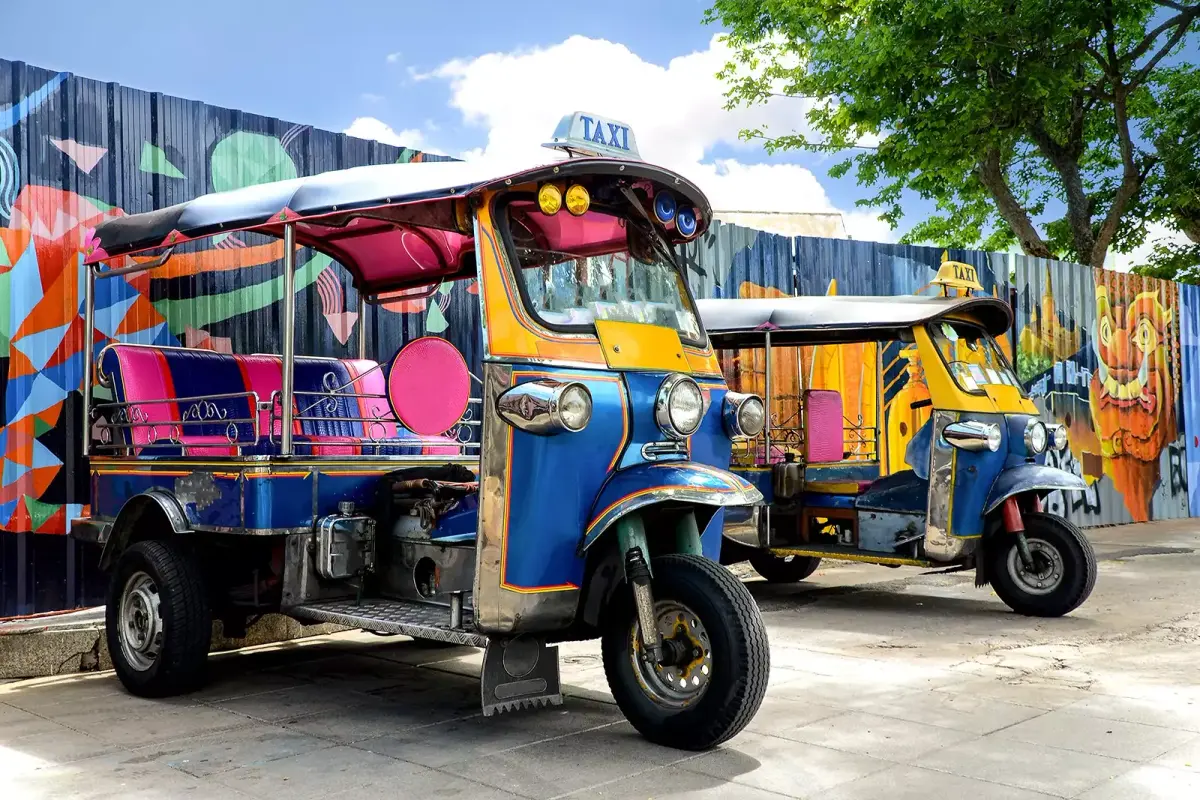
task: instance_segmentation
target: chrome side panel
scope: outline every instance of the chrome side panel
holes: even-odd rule
[[[965,552],[968,541],[950,534],[951,509],[954,488],[953,481],[954,477],[956,449],[943,443],[942,435],[946,426],[957,421],[959,414],[955,412],[936,410],[932,416],[932,433],[930,447],[930,464],[927,512],[925,534],[925,556],[931,560],[946,562],[960,558]]]

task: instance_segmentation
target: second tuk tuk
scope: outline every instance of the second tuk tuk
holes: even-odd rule
[[[770,657],[763,622],[748,590],[718,563],[723,509],[762,501],[755,485],[727,471],[733,440],[762,430],[762,400],[728,391],[672,246],[701,234],[712,216],[706,197],[682,176],[639,160],[633,131],[621,123],[578,112],[565,118],[549,146],[564,152],[516,173],[463,162],[368,166],[209,195],[167,209],[109,220],[97,228],[87,254],[85,437],[93,493],[90,517],[74,520],[72,535],[103,544],[102,566],[111,573],[106,636],[118,678],[135,695],[164,696],[188,691],[202,682],[213,620],[235,637],[252,617],[278,611],[297,619],[485,649],[481,679],[483,713],[561,702],[556,641],[600,637],[606,675],[620,709],[643,735],[660,744],[689,749],[709,748],[740,731],[754,715],[765,692]],[[284,245],[279,353],[245,355],[95,339],[96,285],[161,266],[192,240],[235,231],[278,237]],[[480,306],[482,375],[471,374],[462,355],[443,338],[371,343],[383,360],[372,360],[361,332],[357,358],[320,358],[295,354],[297,260],[300,245],[331,256],[349,271],[363,320],[367,304],[431,297],[445,282],[475,281],[461,297]]]
[[[1047,450],[1067,447],[1067,429],[1043,423],[994,337],[1005,335],[1013,322],[1009,305],[991,297],[819,297],[774,299],[699,300],[701,315],[733,387],[765,384],[768,420],[761,436],[735,449],[732,470],[756,485],[768,499],[764,507],[727,513],[723,562],[748,560],[767,581],[788,582],[807,579],[824,559],[975,571],[976,586],[990,585],[1007,605],[1023,615],[1063,616],[1083,603],[1093,589],[1098,568],[1090,542],[1071,521],[1044,511],[1043,500],[1050,491],[1080,492],[1087,487],[1080,477],[1044,464]],[[813,358],[815,349],[868,344],[862,370],[873,387],[874,421],[867,425],[846,410],[840,387],[804,388],[798,352]],[[896,393],[891,414],[902,420],[892,430],[907,441],[902,455],[881,456],[880,422],[885,380],[881,354],[901,349],[899,362],[908,357],[908,390]],[[972,267],[951,262],[942,268],[973,272]],[[892,363],[892,386],[906,374]]]

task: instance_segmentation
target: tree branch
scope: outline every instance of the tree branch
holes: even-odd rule
[[[1121,65],[1131,66],[1148,51],[1161,35],[1172,28],[1177,28],[1166,44],[1138,72],[1129,82],[1130,89],[1138,87],[1153,69],[1182,39],[1187,33],[1191,23],[1200,17],[1200,5],[1187,7],[1171,6],[1179,9],[1181,13],[1165,21],[1145,36],[1141,42],[1120,59]]]
[[[1000,151],[991,146],[977,165],[976,173],[982,183],[992,195],[1000,215],[1006,221],[1017,238],[1024,252],[1029,255],[1041,258],[1053,258],[1053,254],[1036,229],[1027,212],[1013,194],[1005,177]]]
[[[1089,262],[1095,245],[1091,220],[1092,204],[1086,193],[1083,177],[1079,164],[1079,157],[1083,150],[1082,133],[1082,124],[1077,128],[1072,125],[1072,133],[1080,132],[1080,139],[1065,146],[1056,140],[1045,128],[1041,119],[1035,118],[1028,121],[1027,128],[1031,139],[1062,180],[1067,204],[1067,219],[1076,253],[1076,257],[1085,262]]]

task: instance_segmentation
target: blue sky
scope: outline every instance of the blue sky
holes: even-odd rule
[[[529,65],[509,64],[511,79],[496,88],[508,108],[528,107],[539,120],[521,131],[538,145],[554,125],[543,121],[581,107],[632,122],[648,158],[669,161],[676,150],[692,153],[669,164],[686,173],[694,161],[741,166],[795,164],[809,167],[817,181],[796,170],[744,172],[725,183],[739,187],[727,193],[706,185],[717,207],[754,203],[753,188],[772,176],[775,210],[850,210],[864,192],[850,179],[832,181],[825,172],[834,159],[805,153],[769,158],[758,148],[737,143],[737,128],[768,117],[743,115],[709,136],[687,131],[688,119],[704,130],[720,114],[720,90],[712,76],[723,60],[709,48],[719,29],[701,23],[707,0],[673,0],[659,3],[618,0],[592,4],[525,0],[512,5],[461,0],[455,3],[295,0],[287,5],[246,0],[206,0],[199,15],[196,4],[137,0],[58,0],[54,3],[8,0],[4,26],[23,35],[6,37],[3,56],[49,68],[341,131],[362,117],[380,122],[399,136],[396,142],[456,154],[487,147],[492,128],[521,126],[505,109],[485,109],[481,119],[471,108],[453,107],[453,77],[420,78],[453,61],[466,64],[488,53],[524,53],[559,46],[573,36],[609,42],[613,47],[569,48],[561,54],[555,90],[548,93]],[[642,80],[629,77],[648,66],[667,67],[672,59],[708,51],[709,59]],[[878,238],[888,233],[871,215],[858,214],[862,230],[856,238]],[[643,106],[669,109],[675,105],[677,127],[656,116],[635,120]],[[628,108],[595,107],[614,91],[639,100]],[[804,111],[797,100],[772,114],[801,125]],[[676,128],[681,142],[645,131],[647,125]],[[481,78],[478,68],[464,81],[467,94]],[[354,129],[370,136],[383,128],[369,125]]]
[[[438,3],[394,0],[294,0],[286,5],[252,0],[206,0],[200,4],[143,0],[6,1],[4,57],[100,79],[457,156],[481,154],[517,160],[544,141],[561,114],[582,108],[632,123],[646,157],[674,168],[701,184],[719,210],[846,211],[845,227],[855,239],[893,240],[899,236],[870,213],[855,210],[855,201],[871,193],[850,178],[832,179],[827,171],[841,156],[805,153],[768,157],[756,146],[737,141],[738,129],[765,123],[773,130],[804,128],[805,100],[781,99],[767,107],[724,113],[720,85],[713,77],[725,58],[714,38],[721,30],[700,23],[710,0],[611,0],[601,3],[525,0],[506,4],[468,0]],[[914,198],[908,205],[905,227],[932,209]]]

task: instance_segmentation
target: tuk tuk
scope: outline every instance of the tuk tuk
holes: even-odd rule
[[[233,637],[262,613],[485,649],[480,679],[483,714],[562,702],[556,641],[600,638],[606,674],[620,710],[647,739],[679,749],[708,749],[740,731],[754,715],[765,693],[770,658],[762,619],[746,588],[718,563],[723,509],[762,502],[753,484],[727,471],[733,439],[761,432],[762,400],[728,391],[672,246],[700,235],[712,216],[706,197],[682,176],[642,161],[628,125],[578,112],[559,124],[545,162],[514,173],[468,162],[367,166],[204,196],[169,208],[110,220],[98,227],[87,251],[85,441],[92,486],[91,516],[73,521],[73,535],[103,544],[101,567],[111,571],[106,636],[118,678],[135,695],[158,697],[187,692],[202,683],[214,619]],[[237,354],[94,339],[96,286],[162,265],[194,239],[246,230],[283,239],[280,353]],[[336,259],[351,275],[362,319],[368,304],[431,296],[448,281],[476,281],[481,320],[481,375],[471,374],[461,352],[440,337],[371,344],[391,358],[374,362],[360,334],[356,359],[319,358],[295,353],[297,248],[307,247]]]
[[[1087,600],[1097,577],[1096,561],[1090,542],[1072,522],[1044,511],[1043,500],[1050,491],[1083,491],[1082,478],[1044,464],[1047,450],[1067,447],[1066,428],[1042,422],[995,338],[1008,333],[1013,322],[1009,305],[993,297],[866,297],[820,296],[777,299],[699,300],[700,314],[733,388],[764,384],[769,414],[762,435],[735,448],[732,471],[754,483],[766,497],[765,507],[726,513],[724,563],[747,560],[768,582],[796,582],[811,576],[822,559],[975,571],[976,586],[991,585],[1003,602],[1020,614],[1050,617],[1065,615]],[[847,413],[840,386],[814,386],[795,373],[824,349],[865,344],[861,386],[874,385],[859,400],[883,410],[885,385],[892,387],[891,432],[907,442],[902,453],[883,459],[879,412],[866,426],[858,413]],[[974,275],[973,267],[949,261],[942,270]],[[905,390],[894,392],[907,376]]]

